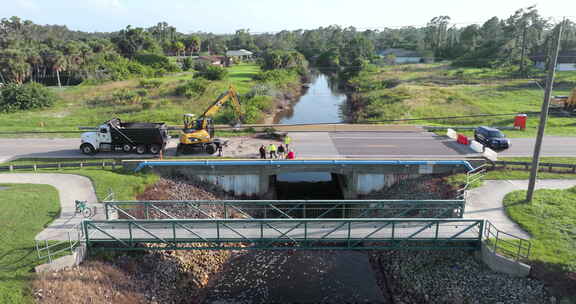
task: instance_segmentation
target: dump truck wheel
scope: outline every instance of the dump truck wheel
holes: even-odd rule
[[[150,153],[155,154],[159,154],[161,150],[161,146],[156,144],[154,144],[150,146]]]
[[[124,144],[122,147],[122,151],[126,153],[130,153],[132,151],[133,147],[129,144]]]
[[[91,144],[85,143],[80,146],[80,149],[83,154],[92,155],[96,153],[95,149]]]
[[[146,146],[141,144],[142,145],[137,145],[136,148],[136,153],[138,154],[142,154],[146,153]]]

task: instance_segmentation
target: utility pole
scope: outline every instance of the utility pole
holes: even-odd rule
[[[527,202],[531,202],[533,197],[539,166],[539,161],[542,142],[547,121],[550,101],[553,85],[561,37],[565,20],[559,25],[556,40],[555,39],[552,55],[552,59],[549,63],[548,71],[544,101],[541,110],[541,115],[534,150],[529,182],[526,200]]]

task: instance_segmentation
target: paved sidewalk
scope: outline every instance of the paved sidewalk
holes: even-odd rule
[[[520,190],[527,190],[528,186],[528,180],[486,180],[482,186],[471,190],[469,196],[466,207],[464,218],[483,218],[488,220],[499,229],[516,236],[524,238],[530,238],[529,234],[507,216],[503,204],[503,200],[506,194],[513,191]],[[564,189],[576,186],[576,180],[539,180],[535,189]]]
[[[74,227],[82,221],[83,218],[81,214],[75,215],[75,200],[87,200],[89,207],[94,207],[97,202],[97,198],[91,180],[83,176],[68,174],[22,173],[8,173],[6,174],[0,174],[0,183],[9,184],[23,183],[32,184],[46,184],[55,187],[58,191],[60,199],[61,212],[58,218],[53,221],[50,225],[35,237],[36,240],[68,240],[68,232],[73,231]],[[100,212],[93,217],[93,219],[105,219],[104,213]],[[77,238],[76,233],[71,233],[71,237]]]

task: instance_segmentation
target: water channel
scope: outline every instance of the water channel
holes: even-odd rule
[[[298,101],[294,103],[291,109],[281,112],[275,117],[275,121],[280,124],[295,124],[318,123],[338,123],[344,121],[341,109],[341,105],[346,101],[346,95],[337,91],[337,85],[331,81],[330,76],[315,70],[311,70],[311,81],[308,85],[308,87]]]

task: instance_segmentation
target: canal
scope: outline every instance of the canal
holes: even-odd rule
[[[316,70],[311,70],[311,81],[304,94],[295,102],[291,108],[277,114],[275,118],[275,122],[281,124],[295,124],[318,123],[338,123],[344,121],[341,109],[341,105],[346,101],[346,95],[337,91],[337,84],[332,82],[329,76]]]

